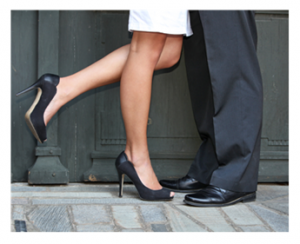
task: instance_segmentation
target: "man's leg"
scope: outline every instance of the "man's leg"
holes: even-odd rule
[[[215,136],[213,123],[214,107],[213,95],[207,57],[205,41],[201,20],[198,11],[191,11],[190,14],[193,31],[193,38],[187,38],[184,43],[185,59],[189,87],[194,117],[200,137],[201,137],[202,141],[201,145],[191,166],[187,175],[195,179],[204,184],[209,184],[212,172],[219,166],[215,151]]]
[[[203,84],[197,84],[196,79],[207,84],[204,73],[200,74],[199,66],[192,66],[197,62],[192,55],[188,57],[188,49],[192,44],[186,46],[185,51],[189,84],[191,89],[191,95],[196,123],[203,142],[189,171],[188,175],[200,182],[215,186],[217,189],[206,188],[202,193],[206,192],[221,198],[223,194],[228,194],[227,203],[245,200],[253,200],[257,185],[262,113],[262,82],[256,54],[256,44],[257,40],[254,13],[250,11],[199,11],[203,28],[210,77],[212,86],[210,91],[208,84],[206,90]],[[199,200],[209,204],[206,193],[201,195],[185,198],[189,201],[195,201]],[[194,184],[191,180],[185,177],[177,181],[177,186],[185,180],[185,185],[191,182],[190,187]],[[194,12],[191,17],[192,21],[198,18]],[[193,50],[201,49],[203,45],[192,47]],[[205,102],[201,104],[200,93],[202,97],[206,97]],[[193,32],[197,34],[197,28],[193,25]],[[193,39],[186,39],[184,45],[188,41]],[[203,61],[201,69],[205,66]],[[207,92],[202,95],[201,91]],[[199,39],[196,43],[200,44]]]
[[[199,149],[186,177],[176,180],[161,180],[160,183],[165,187],[182,192],[187,192],[196,191],[204,187],[209,184],[212,172],[219,166],[215,151],[214,131],[213,122],[214,111],[213,96],[207,58],[205,42],[202,24],[198,11],[190,11],[190,17],[193,34],[190,38],[185,38],[183,43],[186,68],[190,94],[194,117],[202,143]]]
[[[203,26],[207,53],[207,57],[212,86],[214,107],[213,125],[215,136],[215,151],[219,166],[213,172],[208,186],[196,194],[186,195],[185,202],[192,205],[203,207],[224,206],[233,204],[237,202],[251,201],[255,199],[255,192],[257,188],[258,170],[260,155],[260,148],[262,117],[262,103],[263,99],[262,88],[262,83],[260,71],[256,53],[256,45],[257,39],[254,13],[250,11],[200,11],[200,15]],[[203,164],[202,160],[198,163]],[[200,180],[196,175],[196,179]]]
[[[262,104],[263,100],[261,75],[256,52],[256,48],[257,38],[254,13],[250,11],[200,11],[200,15],[203,27],[206,44],[207,56],[211,79],[214,102],[214,112],[213,123],[215,135],[215,149],[219,166],[213,173],[210,182],[211,185],[217,186],[229,190],[239,192],[253,192],[257,189],[258,167],[260,156],[260,148],[262,117]]]

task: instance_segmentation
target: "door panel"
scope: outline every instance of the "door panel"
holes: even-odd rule
[[[57,129],[58,146],[61,150],[60,162],[70,170],[70,182],[95,181],[103,181],[112,182],[118,180],[114,164],[114,160],[125,147],[126,137],[120,106],[119,82],[104,87],[98,88],[81,95],[66,105],[59,111],[56,119],[58,124]],[[263,78],[264,96],[263,125],[259,182],[282,181],[288,181],[288,11],[256,11],[256,19],[258,34],[258,56]],[[148,123],[148,144],[154,169],[159,179],[180,177],[186,174],[201,143],[193,117],[186,75],[184,57],[172,68],[155,72],[153,78],[151,105]],[[35,153],[36,143],[25,123],[24,115],[35,98],[35,92],[19,98],[14,97],[15,93],[33,83],[37,78],[38,69],[37,48],[48,47],[47,39],[43,38],[43,43],[38,43],[38,21],[39,11],[12,11],[12,77],[11,104],[12,112],[11,116],[12,140],[12,181],[27,181],[27,169],[34,164],[36,158]],[[103,57],[117,48],[130,43],[130,34],[127,30],[129,11],[59,11],[59,32],[57,38],[59,38],[59,75],[63,77],[75,73]]]

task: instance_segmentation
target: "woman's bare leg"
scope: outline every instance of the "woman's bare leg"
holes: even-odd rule
[[[81,71],[69,76],[60,78],[60,82],[57,87],[57,93],[47,108],[44,114],[44,120],[46,125],[57,111],[65,104],[79,95],[89,90],[105,85],[120,81],[121,77],[129,52],[131,43],[114,51]],[[178,35],[168,35],[161,55],[155,67],[156,70],[167,68],[172,66],[177,63],[180,57],[182,44],[182,36]]]
[[[145,186],[153,190],[157,190],[162,188],[153,170],[149,156],[147,141],[147,125],[150,105],[152,81],[153,72],[163,49],[166,39],[166,35],[161,33],[141,32],[136,31],[133,35],[129,55],[122,74],[120,85],[120,95],[122,112],[126,133],[126,147],[125,152],[128,158],[133,164],[136,171],[140,179]],[[172,191],[171,196],[175,195]]]

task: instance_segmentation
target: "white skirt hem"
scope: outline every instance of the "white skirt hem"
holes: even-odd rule
[[[172,30],[170,27],[165,28],[165,29],[161,27],[162,26],[155,28],[153,25],[150,29],[149,26],[135,25],[131,24],[130,27],[130,28],[128,31],[132,32],[135,31],[154,32],[167,34],[174,35],[184,35],[187,37],[188,37],[194,34],[192,33],[194,32],[186,33],[186,30],[181,30],[183,31],[178,30],[178,28]]]
[[[175,35],[182,35],[189,36],[193,35],[192,29],[190,23],[190,16],[188,10],[161,10],[130,10],[128,25],[128,29],[130,32],[135,31],[155,32],[160,33]]]

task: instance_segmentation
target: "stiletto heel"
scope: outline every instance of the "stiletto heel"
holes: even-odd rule
[[[28,92],[39,87],[40,83],[38,80],[37,82],[36,82],[31,86],[27,88],[16,94],[16,96],[19,96]]]
[[[159,190],[152,190],[148,188],[142,183],[137,174],[133,165],[128,159],[124,151],[117,158],[115,163],[119,178],[119,196],[122,197],[123,193],[124,175],[126,174],[131,180],[135,186],[138,192],[141,199],[144,200],[152,201],[167,200],[171,200],[175,197],[170,197],[170,193],[171,191],[164,188],[163,188]]]
[[[25,115],[25,120],[29,128],[37,140],[41,143],[47,140],[46,128],[43,116],[44,112],[51,101],[55,95],[57,90],[56,88],[59,83],[59,76],[51,74],[45,74],[39,78],[34,84],[27,88],[16,94],[16,96],[19,96],[30,91],[34,89],[38,89],[36,97],[33,103]]]
[[[123,191],[124,177],[125,175],[121,173],[123,172],[118,171],[119,183],[119,197],[122,197],[123,195]]]

